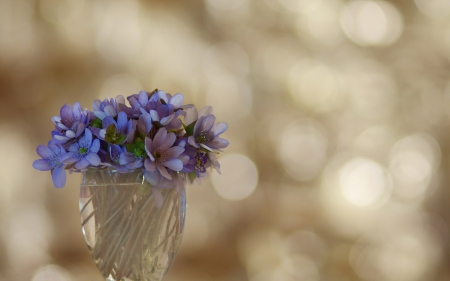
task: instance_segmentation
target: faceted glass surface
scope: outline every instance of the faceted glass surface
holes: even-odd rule
[[[184,178],[175,179],[172,188],[156,188],[144,180],[141,171],[134,171],[124,174],[109,170],[93,170],[83,171],[83,178],[80,190],[80,203],[82,230],[90,252],[97,266],[104,277],[109,281],[159,281],[163,279],[173,261],[179,247],[183,232],[186,210],[185,182]]]

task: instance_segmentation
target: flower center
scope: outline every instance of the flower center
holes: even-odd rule
[[[158,150],[156,150],[155,153],[155,159],[157,162],[161,162],[166,161],[166,157],[167,158],[164,153],[165,152],[162,152]]]
[[[80,147],[79,150],[79,154],[82,154],[83,155],[87,153],[87,149],[83,147]]]
[[[145,151],[139,148],[138,148],[134,150],[134,154],[136,158],[142,158],[145,153]]]
[[[206,133],[202,131],[197,137],[196,139],[198,143],[202,143],[206,141],[208,141],[208,139],[206,137]]]
[[[205,163],[206,165],[207,158],[205,154],[197,154],[196,158],[196,162],[195,169],[198,171],[203,173],[206,172]]]

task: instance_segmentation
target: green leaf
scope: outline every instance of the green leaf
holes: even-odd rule
[[[98,118],[97,118],[93,120],[90,125],[91,127],[102,128],[102,120]]]
[[[188,176],[191,184],[192,182],[193,184],[193,182],[197,177],[196,172],[195,174],[195,170],[191,172],[188,174]]]
[[[132,143],[129,143],[125,144],[125,146],[127,150],[127,152],[131,152],[135,151],[138,147],[136,144]]]
[[[188,136],[192,136],[194,131],[195,123],[198,121],[195,121],[190,124],[191,125],[185,126],[183,123],[184,128],[186,132],[185,136],[188,137]]]
[[[127,138],[128,137],[124,134],[119,134],[115,143],[116,144],[120,144],[124,142],[125,142],[125,141]]]
[[[145,145],[143,141],[141,140],[143,139],[138,138],[135,143],[136,143],[137,147],[142,150],[145,150]]]
[[[117,131],[117,129],[115,125],[114,124],[110,124],[107,128],[106,131],[106,135],[116,135]]]
[[[116,126],[114,124],[110,124],[106,130],[105,139],[107,142],[115,144],[121,144],[126,141],[127,136],[124,134],[119,134],[118,135]]]

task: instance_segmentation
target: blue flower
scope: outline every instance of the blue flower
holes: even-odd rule
[[[124,104],[125,104],[125,100],[124,97],[119,95],[115,100],[111,98],[112,99],[104,99],[104,101],[96,100],[92,103],[93,111],[94,115],[101,120],[108,116],[113,118],[117,116],[120,110],[119,105]]]
[[[115,144],[122,144],[126,142],[126,141],[131,142],[134,138],[137,121],[132,119],[128,120],[127,114],[123,111],[118,114],[117,119],[117,123],[113,118],[108,116],[103,119],[102,123],[103,129],[100,130],[98,137],[105,140],[110,143]]]
[[[120,162],[120,158],[123,152],[122,148],[118,145],[113,144],[109,146],[109,155],[111,162],[108,161],[102,164],[106,166],[115,168],[119,173],[126,173],[129,171],[127,167],[121,165]]]
[[[39,145],[36,150],[38,155],[42,157],[42,159],[36,160],[33,163],[33,167],[38,170],[42,171],[46,171],[51,170],[53,183],[56,188],[63,188],[66,182],[66,178],[65,165],[60,161],[58,161],[58,158],[63,155],[66,154],[66,150],[64,149],[62,145],[49,144],[49,146]]]
[[[100,148],[100,143],[99,139],[92,140],[92,134],[89,129],[85,129],[85,133],[80,139],[77,143],[71,144],[69,148],[69,152],[65,154],[58,157],[58,161],[67,164],[71,164],[75,163],[74,168],[79,170],[85,168],[90,165],[93,166],[97,166],[101,163],[100,158],[97,154]]]
[[[60,111],[60,116],[54,116],[52,119],[55,125],[56,130],[51,133],[53,138],[50,143],[52,144],[65,143],[70,140],[79,137],[83,132],[90,120],[90,116],[87,112],[82,110],[80,105],[77,101],[73,106],[73,107],[67,104],[62,107]]]
[[[122,108],[128,115],[128,116],[137,118],[144,112],[146,112],[147,105],[149,101],[148,93],[145,91],[141,91],[137,94],[135,94],[128,97],[127,98],[131,106],[131,108],[127,107]]]
[[[197,148],[203,148],[209,151],[218,150],[225,148],[230,144],[227,140],[217,137],[222,133],[228,129],[227,124],[222,122],[214,124],[215,120],[215,116],[211,114],[204,116],[200,117],[196,122],[194,126],[193,135],[188,137],[188,143],[193,146]]]

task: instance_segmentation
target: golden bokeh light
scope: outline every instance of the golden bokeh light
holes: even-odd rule
[[[419,10],[432,19],[443,20],[447,18],[450,14],[450,4],[448,1],[442,0],[417,0],[413,1],[415,2]]]
[[[386,202],[390,195],[392,188],[390,180],[384,168],[375,162],[368,159],[360,158],[355,158],[346,163],[339,171],[339,184],[345,198],[351,203],[357,206],[364,207],[373,205],[382,201]]]
[[[279,141],[280,142],[279,151],[279,158],[285,169],[291,176],[300,181],[306,181],[315,178],[321,171],[325,163],[327,156],[327,151],[328,141],[323,129],[319,123],[311,119],[305,119],[301,120],[295,121],[287,127]]]
[[[439,145],[430,135],[420,134],[406,137],[398,141],[392,149],[390,163],[390,169],[393,175],[395,186],[395,193],[400,199],[421,202],[427,194],[426,192],[433,178],[435,171],[440,166],[440,157],[441,153]]]
[[[387,1],[352,1],[348,3],[341,15],[341,25],[346,35],[353,41],[358,44],[363,46],[370,45],[380,46],[392,44],[400,37],[403,31],[403,19],[397,8]]]
[[[292,70],[289,76],[289,80],[290,92],[295,101],[308,107],[313,110],[320,111],[330,111],[340,106],[345,98],[345,93],[343,89],[343,81],[339,74],[331,68],[316,61],[309,60],[305,60],[298,63]]]
[[[391,0],[177,0],[169,1],[115,0],[0,0],[0,226],[0,281],[44,280],[67,281],[104,280],[91,259],[80,229],[78,207],[79,175],[67,173],[67,187],[55,191],[50,175],[33,169],[37,144],[47,144],[53,125],[51,119],[65,103],[80,102],[83,107],[90,109],[94,100],[160,89],[172,94],[183,93],[186,104],[195,104],[198,109],[212,104],[217,122],[228,122],[228,128],[223,137],[231,143],[218,157],[222,174],[213,172],[209,177],[188,187],[188,210],[183,243],[164,281],[286,281],[359,280],[390,281],[450,280],[449,228],[450,108],[450,2],[446,0],[395,1]]]
[[[258,182],[258,170],[252,160],[245,156],[240,154],[230,154],[221,158],[221,172],[228,174],[233,174],[234,177],[225,178],[217,174],[212,174],[211,177],[212,183],[214,188],[221,197],[228,200],[236,201],[244,199],[250,196],[256,189]]]
[[[108,78],[103,84],[100,91],[98,98],[99,100],[103,100],[106,98],[115,98],[120,95],[124,96],[123,95],[124,92],[134,93],[136,94],[144,88],[140,81],[134,76],[129,74],[117,74]]]

